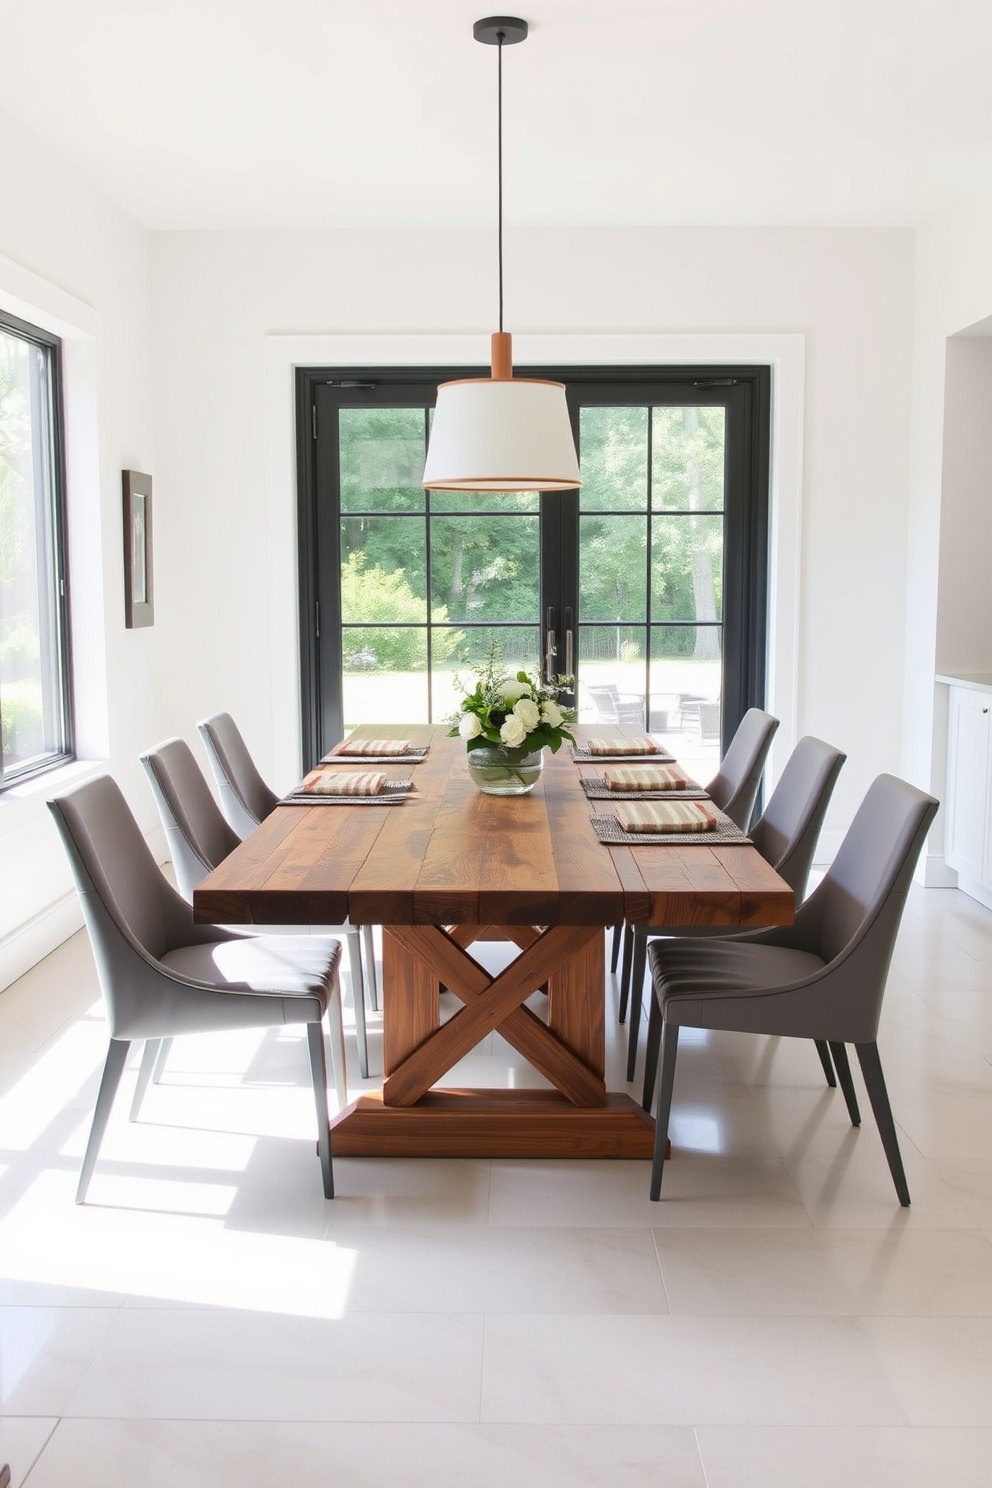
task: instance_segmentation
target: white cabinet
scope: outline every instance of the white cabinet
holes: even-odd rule
[[[945,858],[947,865],[957,871],[962,889],[992,903],[992,825],[989,818],[992,805],[992,781],[990,777],[992,729],[992,689],[953,685],[949,686],[948,751],[945,833]]]

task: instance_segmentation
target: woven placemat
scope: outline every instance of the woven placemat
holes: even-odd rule
[[[392,754],[380,756],[331,751],[322,757],[319,763],[333,763],[337,762],[379,764],[394,764],[401,763],[405,766],[412,766],[422,761],[429,751],[429,746],[412,746],[401,754]]]
[[[624,765],[628,763],[673,763],[676,757],[669,752],[660,750],[651,754],[634,754],[612,755],[595,754],[576,746],[571,746],[571,751],[574,761],[581,763],[593,763],[601,766],[611,764]]]
[[[747,845],[751,839],[724,814],[716,811],[718,825],[715,830],[686,833],[667,833],[625,832],[615,816],[593,816],[591,821],[599,841],[604,844],[630,846],[659,844],[712,846],[717,845]]]
[[[412,794],[413,781],[407,780],[391,780],[387,779],[382,791],[374,795],[336,795],[308,792],[292,792],[281,800],[281,805],[370,805],[387,806],[401,804]]]
[[[702,800],[709,799],[706,791],[699,787],[676,790],[640,790],[634,791],[612,790],[606,785],[604,779],[581,777],[581,784],[588,798],[598,800],[674,800],[683,799]]]

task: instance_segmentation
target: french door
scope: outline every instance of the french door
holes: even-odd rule
[[[584,482],[579,492],[490,494],[423,492],[420,483],[437,382],[478,373],[478,369],[302,369],[298,374],[300,612],[304,758],[309,765],[359,721],[445,721],[460,699],[458,680],[496,644],[508,666],[575,675],[575,702],[584,721],[638,723],[671,742],[681,760],[715,758],[748,706],[763,703],[766,625],[769,374],[765,367],[705,369],[542,369],[532,374],[565,380]]]

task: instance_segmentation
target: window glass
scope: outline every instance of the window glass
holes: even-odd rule
[[[62,503],[58,421],[58,342],[8,318],[0,318],[0,788],[67,757],[70,751],[64,608],[64,567],[62,547]]]

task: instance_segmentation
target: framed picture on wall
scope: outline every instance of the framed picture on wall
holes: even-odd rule
[[[153,625],[152,496],[152,479],[150,475],[125,469],[122,473],[123,499],[123,531],[125,598],[125,621],[127,629]]]

